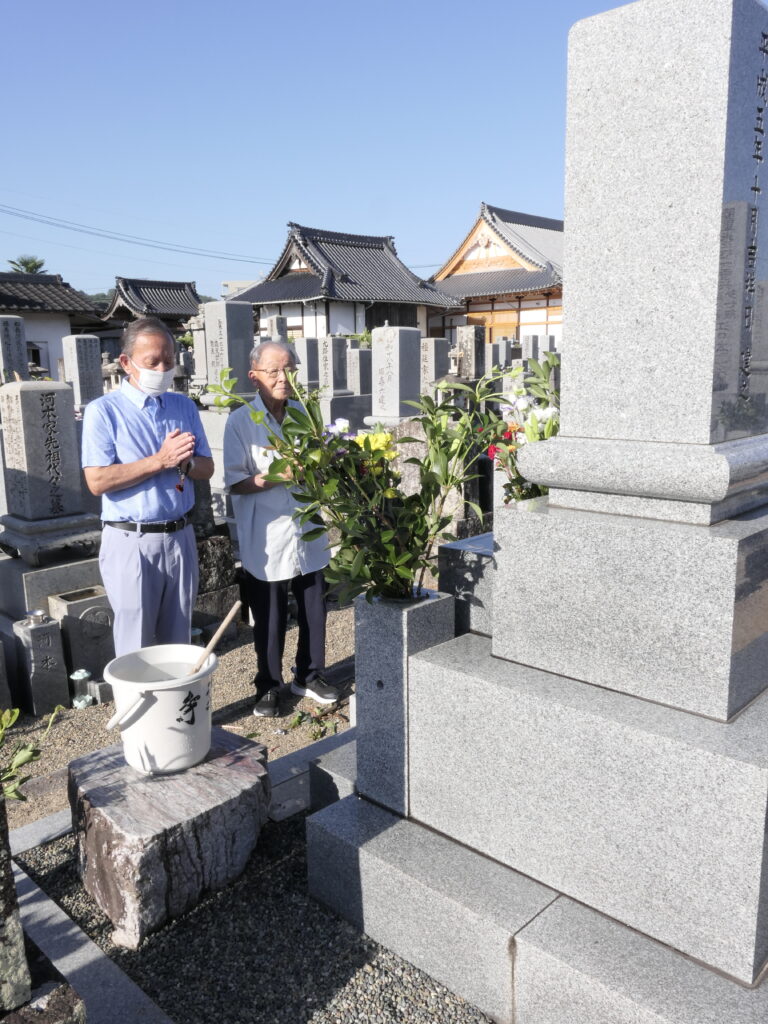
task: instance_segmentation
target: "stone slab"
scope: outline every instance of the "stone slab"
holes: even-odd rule
[[[491,635],[493,585],[496,569],[493,533],[489,532],[458,541],[442,544],[438,550],[438,578],[440,591],[452,595],[455,600],[455,632],[457,636],[470,631]]]
[[[310,762],[309,772],[310,808],[315,812],[346,797],[356,793],[357,765],[357,749],[355,740],[353,735],[350,740],[336,749]],[[345,736],[350,732],[354,733],[354,728],[345,732]]]
[[[73,761],[69,767],[69,791],[78,851],[78,863],[83,885],[114,924],[113,942],[136,949],[146,935],[194,907],[205,892],[222,888],[241,874],[267,817],[270,793],[265,748],[219,728],[212,730],[212,748],[205,762],[174,775],[146,777],[126,765],[121,746],[108,747]]]
[[[173,1024],[170,1018],[112,961],[101,950],[24,872],[15,867],[14,871],[24,931],[47,957],[86,1003],[87,1024]]]
[[[727,725],[492,657],[490,640],[472,633],[410,658],[409,672],[418,682],[409,688],[409,785],[411,817],[750,985],[768,958],[768,849],[765,826],[768,803],[768,694],[764,694]]]
[[[92,558],[39,568],[34,568],[17,558],[0,555],[0,611],[13,618],[20,619],[30,610],[48,607],[48,597],[53,594],[93,587],[101,584],[98,558]]]
[[[52,713],[57,706],[69,707],[70,702],[68,678],[59,623],[45,615],[45,622],[35,623],[24,620],[14,623],[12,628],[17,641],[17,672],[14,689],[22,707],[34,716],[40,716]]]
[[[543,498],[495,510],[495,537],[499,547],[493,609],[493,655],[726,721],[768,686],[768,633],[768,509],[760,509],[707,528],[685,524],[551,507]],[[537,551],[536,572],[514,574],[520,551]]]
[[[270,820],[280,821],[310,808],[310,769],[313,761],[326,756],[355,741],[355,730],[351,728],[341,733],[328,736],[271,762],[268,767],[272,793],[269,812]]]
[[[554,900],[558,894],[465,848],[353,795],[311,816],[307,821],[308,880],[310,893],[381,944],[394,951],[497,1020],[511,1024],[514,1018],[511,952],[515,934]]]
[[[11,708],[11,696],[8,678],[9,675],[5,652],[5,641],[0,638],[0,709]]]
[[[768,983],[750,990],[599,914],[568,899],[560,898],[516,935],[515,984],[516,1024],[727,1024],[763,1024],[768,1018]]]
[[[355,687],[357,702],[358,789],[360,793],[399,814],[408,814],[408,702],[409,698],[408,657],[432,645],[444,642],[454,636],[454,601],[449,595],[432,593],[428,599],[413,602],[378,600],[368,603],[362,595],[355,600]]]

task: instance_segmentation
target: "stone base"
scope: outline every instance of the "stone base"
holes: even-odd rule
[[[557,893],[417,825],[352,795],[306,820],[309,893],[377,941],[397,953],[500,1022],[513,1022],[512,945],[516,932],[545,909]]]
[[[490,635],[491,627],[493,584],[496,564],[494,552],[494,539],[492,533],[484,533],[473,537],[440,545],[438,552],[438,568],[439,590],[455,598],[455,631],[458,636],[470,631]]]
[[[491,657],[491,642],[472,633],[411,657],[408,718],[410,815],[424,824],[750,985],[768,959],[768,845],[765,822],[768,799],[768,694],[764,694],[726,725]]]
[[[516,1024],[763,1024],[768,1018],[768,982],[754,989],[745,988],[590,909],[562,897],[516,935],[515,972]]]
[[[344,733],[345,737],[352,734],[350,741],[311,762],[309,770],[310,808],[315,812],[356,793],[357,771],[357,750],[353,728]]]
[[[94,680],[102,679],[104,666],[115,657],[113,630],[114,616],[103,586],[99,585],[50,596],[47,602],[51,617],[60,621],[65,658],[69,674],[79,669],[87,669]],[[79,695],[76,687],[73,696]]]
[[[709,527],[552,507],[544,497],[496,511],[494,533],[499,548],[493,608],[493,654],[498,657],[727,722],[768,686],[768,632],[768,509],[764,508]],[[535,572],[516,573],[521,552],[537,552]]]
[[[48,608],[48,596],[102,585],[97,557],[67,562],[42,568],[33,568],[20,559],[0,554],[0,611],[15,620],[21,619],[30,610]]]
[[[125,764],[121,745],[105,748],[72,762],[69,767],[69,791],[78,850],[79,868],[83,885],[115,926],[114,943],[136,949],[146,935],[193,908],[205,892],[222,888],[242,873],[268,814],[270,791],[264,747],[214,727],[211,751],[205,762],[176,775],[144,777]]]
[[[35,567],[74,558],[88,558],[98,553],[101,540],[101,526],[98,516],[87,514],[79,514],[44,520],[28,520],[12,515],[3,515],[0,521],[0,548],[8,553],[15,553],[28,565]]]

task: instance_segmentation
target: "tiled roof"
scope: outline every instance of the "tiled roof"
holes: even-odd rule
[[[522,268],[512,269],[490,270],[482,272],[454,275],[438,282],[442,291],[459,300],[482,296],[491,296],[510,293],[515,294],[537,292],[561,286],[561,277],[551,269],[531,271]]]
[[[548,264],[553,266],[558,272],[562,273],[563,243],[563,221],[533,216],[488,205],[484,201],[481,205],[481,216],[508,244],[527,260],[545,268]]]
[[[184,320],[198,313],[198,307],[202,301],[196,290],[195,282],[162,281],[116,277],[115,292],[109,307],[103,314],[104,319],[120,319],[120,311],[125,310],[133,317],[154,316],[169,319]]]
[[[426,305],[444,308],[455,306],[455,301],[436,287],[413,274],[398,257],[392,236],[356,235],[310,228],[289,222],[289,235],[283,252],[265,281],[239,294],[237,300],[260,304],[305,300],[333,300],[353,302],[383,302]],[[292,272],[287,269],[295,257],[300,257],[312,272]]]
[[[15,314],[29,312],[83,313],[97,315],[92,301],[63,281],[59,274],[29,274],[13,272],[0,272],[0,312]]]

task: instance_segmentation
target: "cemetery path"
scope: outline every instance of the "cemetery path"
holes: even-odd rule
[[[41,742],[42,759],[26,767],[32,780],[25,786],[26,801],[8,801],[6,805],[10,830],[69,807],[67,795],[67,765],[74,759],[119,741],[118,730],[108,732],[105,727],[115,710],[111,702],[82,710],[68,709],[62,713],[44,741],[40,740],[46,722],[27,715],[21,716],[9,737],[10,742]],[[297,712],[318,710],[314,702],[285,693],[281,697],[280,716],[272,719],[254,718],[252,679],[256,671],[251,629],[241,624],[235,640],[223,640],[218,647],[219,665],[213,681],[214,724],[259,741],[267,747],[269,762],[307,745],[318,737],[310,719],[291,727]],[[354,613],[351,607],[329,610],[327,636],[327,665],[334,682],[344,679],[344,697],[337,712],[328,715],[319,726],[331,732],[349,728],[349,697],[354,671]],[[284,678],[289,680],[298,631],[294,625],[287,633]]]

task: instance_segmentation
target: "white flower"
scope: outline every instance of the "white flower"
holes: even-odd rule
[[[336,433],[345,433],[349,431],[350,427],[350,421],[345,418],[339,418],[335,421],[334,428]]]
[[[550,419],[557,416],[559,414],[559,410],[553,406],[548,406],[535,410],[539,419]]]
[[[528,409],[531,405],[531,399],[524,395],[521,395],[515,399],[514,403],[516,407],[519,412],[523,412]]]

